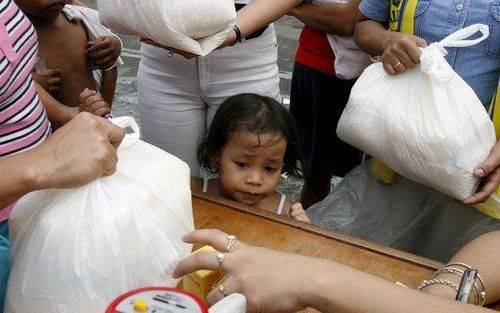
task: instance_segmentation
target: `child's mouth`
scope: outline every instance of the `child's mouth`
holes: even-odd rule
[[[241,192],[241,194],[244,199],[251,200],[255,199],[260,196],[257,194],[246,192]]]

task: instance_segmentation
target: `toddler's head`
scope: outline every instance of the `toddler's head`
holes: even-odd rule
[[[223,103],[216,113],[207,136],[198,147],[198,159],[202,167],[213,173],[219,173],[221,185],[226,193],[234,199],[247,204],[255,205],[274,191],[282,173],[298,176],[302,176],[297,163],[302,159],[299,148],[299,136],[294,119],[288,111],[274,99],[254,94],[241,94],[229,98]]]
[[[66,4],[68,4],[69,0],[15,0],[16,3],[25,14],[32,18],[48,21],[55,19],[59,15]]]

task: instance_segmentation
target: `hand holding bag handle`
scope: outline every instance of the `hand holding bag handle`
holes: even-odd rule
[[[119,117],[111,118],[110,121],[114,124],[124,129],[128,127],[130,127],[133,131],[132,133],[128,134],[126,134],[120,146],[120,148],[129,147],[131,146],[139,140],[140,140],[140,129],[135,119],[129,116],[122,116],[124,117]]]

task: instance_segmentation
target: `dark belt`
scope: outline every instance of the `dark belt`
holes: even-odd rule
[[[267,29],[268,25],[265,26],[261,28],[249,35],[245,37],[245,40],[247,40],[251,39],[256,38],[262,35],[263,32]],[[239,4],[235,3],[236,12],[243,8],[246,4]]]

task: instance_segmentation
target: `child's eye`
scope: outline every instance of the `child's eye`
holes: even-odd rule
[[[248,167],[248,164],[243,162],[234,161],[235,164],[239,167]]]
[[[276,172],[277,170],[277,168],[271,167],[267,166],[269,167],[265,167],[265,170],[270,173]]]

